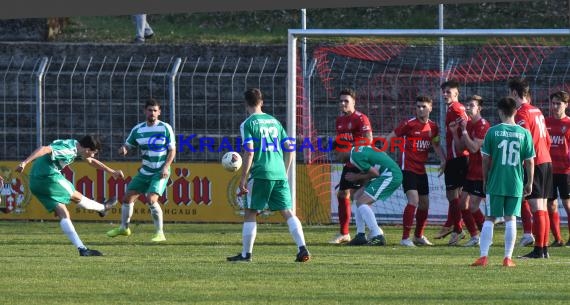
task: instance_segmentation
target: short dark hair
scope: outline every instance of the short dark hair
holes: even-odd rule
[[[157,100],[153,98],[150,98],[145,104],[145,109],[150,106],[152,107],[157,106],[158,106],[159,110],[161,107],[160,102]]]
[[[441,89],[442,90],[446,88],[452,88],[459,89],[459,82],[453,79],[446,81],[442,83],[440,87]]]
[[[78,141],[81,146],[85,148],[88,148],[95,151],[100,151],[101,147],[101,143],[99,138],[93,135],[86,135]]]
[[[244,92],[244,98],[246,102],[249,107],[255,107],[259,105],[262,101],[263,100],[263,96],[259,88],[250,88]]]
[[[517,93],[520,98],[529,97],[530,95],[530,87],[528,82],[525,78],[515,77],[517,78],[513,78],[508,81],[508,86],[511,91],[513,91],[517,92]]]
[[[552,93],[550,96],[550,100],[554,99],[555,98],[562,102],[567,103],[570,101],[570,96],[567,92],[563,91],[559,91]]]
[[[340,91],[339,96],[343,95],[347,95],[351,96],[355,101],[356,99],[356,93],[354,89],[350,88],[345,88]]]
[[[469,99],[468,101],[472,101],[470,100],[476,101],[479,107],[482,107],[484,101],[482,97],[478,95],[472,95]]]
[[[416,103],[419,102],[425,103],[432,104],[432,101],[433,102],[431,98],[427,96],[423,96],[421,95],[416,97]]]
[[[516,105],[516,101],[511,97],[504,97],[499,100],[497,104],[497,108],[505,115],[507,116],[511,116],[515,114],[517,106]]]

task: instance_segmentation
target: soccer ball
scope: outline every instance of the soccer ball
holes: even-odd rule
[[[224,169],[230,172],[234,172],[240,169],[240,168],[242,164],[242,160],[241,156],[237,153],[235,152],[227,152],[222,158],[221,162]]]

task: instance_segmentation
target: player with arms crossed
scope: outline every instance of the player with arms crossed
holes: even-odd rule
[[[372,143],[372,130],[370,122],[366,115],[355,109],[355,103],[356,95],[355,91],[349,88],[346,88],[340,91],[340,108],[342,115],[336,119],[336,138],[347,140],[354,144]],[[346,174],[352,172],[359,172],[359,170],[348,162],[343,167],[339,185],[339,190],[337,194],[338,206],[338,212],[340,232],[328,243],[337,244],[349,242],[349,245],[362,245],[367,243],[366,235],[357,235],[352,241],[349,232],[349,228],[351,217],[351,200],[352,194],[360,185],[346,180]],[[364,224],[357,210],[354,214],[357,227]]]
[[[171,126],[167,123],[163,122],[158,119],[161,113],[160,103],[156,100],[151,99],[145,103],[145,110],[146,121],[138,124],[132,129],[125,143],[119,149],[119,154],[125,156],[130,149],[140,148],[142,155],[142,165],[137,174],[128,185],[126,193],[122,200],[121,219],[121,225],[107,232],[107,236],[111,237],[131,235],[131,230],[129,226],[134,209],[134,203],[141,194],[145,194],[147,203],[155,226],[155,232],[150,241],[159,242],[166,240],[163,230],[163,214],[158,199],[164,193],[170,174],[170,167],[176,155],[175,144],[175,136]]]
[[[521,198],[531,193],[533,184],[534,160],[535,154],[531,135],[527,130],[515,124],[514,116],[516,111],[516,101],[510,97],[500,99],[497,105],[499,115],[502,123],[491,127],[486,135],[481,149],[482,159],[482,174],[483,188],[487,195],[487,201],[490,206],[490,212],[485,221],[481,232],[480,245],[480,257],[470,266],[487,266],[489,249],[493,238],[494,223],[497,217],[504,217],[505,223],[505,248],[503,266],[508,267],[516,266],[512,260],[512,255],[516,239],[516,216],[520,216]],[[523,184],[523,161],[527,179],[526,184]]]
[[[263,112],[261,108],[263,104],[263,96],[259,89],[254,88],[246,91],[244,95],[246,109],[250,116],[240,125],[241,136],[244,142],[244,156],[240,184],[240,195],[247,194],[244,206],[245,213],[242,231],[242,252],[235,256],[227,257],[229,262],[248,262],[252,260],[253,247],[257,232],[256,218],[258,210],[264,210],[267,205],[271,211],[279,211],[286,221],[290,232],[298,248],[295,262],[307,262],[310,258],[310,254],[307,248],[301,223],[292,210],[292,200],[287,175],[289,169],[293,162],[295,149],[291,147],[291,142],[279,121],[272,116]],[[248,187],[248,179],[253,179],[251,193]]]
[[[550,228],[554,236],[554,240],[551,246],[558,247],[564,246],[564,242],[561,235],[560,228],[560,219],[558,209],[557,195],[559,195],[567,215],[570,215],[570,122],[570,118],[565,114],[570,98],[570,94],[561,90],[550,95],[551,107],[553,116],[546,118],[546,126],[551,138],[551,143],[550,152],[552,160],[553,174],[553,184],[552,197],[548,199],[548,210],[550,221]],[[566,245],[570,247],[570,238]],[[567,223],[570,231],[570,222]]]
[[[454,245],[461,239],[465,237],[461,227],[461,213],[459,205],[459,201],[461,190],[464,184],[468,166],[467,160],[468,152],[465,150],[457,151],[455,146],[454,139],[451,128],[462,121],[468,121],[464,106],[458,101],[459,93],[459,83],[454,80],[449,80],[440,85],[444,99],[447,105],[446,120],[446,143],[447,159],[445,170],[446,196],[449,202],[448,214],[446,222],[439,232],[435,236],[436,240],[442,238],[452,233],[449,244]]]
[[[523,258],[548,258],[549,220],[547,210],[547,198],[552,198],[552,165],[550,153],[550,137],[545,125],[545,119],[540,109],[530,104],[530,87],[526,80],[519,78],[510,79],[508,83],[510,92],[510,96],[514,98],[517,103],[517,113],[515,117],[516,123],[528,130],[532,136],[536,156],[534,160],[534,176],[533,180],[532,193],[526,197],[532,210],[533,231],[535,240],[534,250],[527,254],[520,257]],[[521,246],[527,243],[526,239],[532,240],[532,234],[529,238],[528,227],[521,241]],[[530,217],[523,215],[523,230],[525,222],[528,222]],[[523,203],[523,209],[525,209],[525,203]]]
[[[429,187],[427,174],[425,168],[425,164],[428,158],[429,151],[432,146],[441,163],[441,169],[445,168],[446,159],[440,144],[439,128],[436,123],[429,119],[429,115],[432,110],[432,99],[426,96],[418,96],[416,99],[416,117],[408,120],[402,123],[387,136],[386,143],[391,143],[393,137],[399,137],[404,139],[404,149],[401,153],[400,163],[403,174],[403,188],[408,201],[403,214],[403,230],[402,239],[399,245],[410,247],[417,245],[424,245],[429,246],[433,245],[423,234],[427,222],[429,205]],[[410,237],[410,234],[414,220],[415,215],[416,223],[413,241]]]
[[[347,181],[359,183],[361,186],[354,194],[358,211],[360,214],[365,225],[369,228],[371,238],[366,244],[372,246],[382,246],[386,245],[386,241],[383,230],[378,226],[374,211],[369,207],[378,200],[385,200],[390,197],[393,193],[402,183],[403,176],[398,164],[385,153],[369,146],[352,146],[351,143],[343,139],[337,139],[333,144],[333,153],[338,161],[343,162],[349,162],[359,169],[359,173],[347,173],[346,177]],[[364,234],[365,227],[357,226],[357,234]]]
[[[470,234],[471,238],[464,246],[468,247],[479,245],[479,233],[485,220],[485,218],[479,206],[481,201],[485,196],[482,186],[482,160],[480,150],[487,132],[490,126],[487,120],[481,117],[481,112],[483,104],[483,99],[477,95],[473,95],[465,105],[466,112],[470,119],[468,122],[462,120],[459,124],[452,128],[454,139],[454,143],[458,152],[466,148],[469,152],[468,168],[464,186],[461,193],[460,201],[460,208],[463,220]],[[449,243],[451,245],[457,244],[458,239],[451,239]],[[457,128],[461,130],[461,138],[456,131]]]
[[[79,251],[80,256],[102,256],[101,252],[86,247],[79,237],[72,223],[69,212],[66,206],[72,201],[85,209],[97,211],[102,218],[116,203],[116,198],[111,198],[102,204],[86,197],[76,190],[73,184],[62,175],[61,171],[77,159],[83,159],[91,166],[97,169],[103,170],[117,178],[125,178],[122,170],[114,170],[94,158],[95,154],[101,149],[101,142],[93,136],[88,135],[78,141],[74,139],[55,140],[50,145],[39,147],[27,158],[18,165],[16,172],[22,173],[26,165],[35,160],[29,176],[30,190],[48,212],[54,212],[60,220],[60,228]]]

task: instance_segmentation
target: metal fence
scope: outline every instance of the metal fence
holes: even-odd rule
[[[99,157],[104,160],[115,160],[117,150],[135,124],[144,120],[143,105],[150,96],[163,102],[162,119],[172,124],[182,139],[190,139],[195,151],[181,146],[178,161],[217,161],[223,152],[218,151],[223,136],[234,145],[239,134],[239,125],[246,117],[242,96],[247,87],[259,87],[265,94],[264,109],[286,123],[287,59],[278,57],[243,58],[239,57],[122,58],[109,56],[104,58],[76,57],[0,58],[0,106],[3,112],[0,151],[4,160],[20,160],[30,154],[40,142],[46,144],[57,138],[76,138],[88,133],[99,134],[105,146]],[[415,95],[427,94],[436,101],[431,119],[439,122],[439,55],[435,41],[422,46],[391,43],[361,44],[321,44],[309,45],[309,67],[305,84],[299,77],[297,136],[323,137],[335,135],[334,121],[338,115],[338,91],[344,87],[354,87],[358,93],[357,108],[370,116],[375,136],[389,133],[398,122],[413,115]],[[446,46],[445,77],[460,80],[462,101],[474,93],[485,97],[488,106],[483,113],[492,123],[498,120],[490,104],[507,93],[506,80],[513,76],[526,76],[531,82],[533,101],[548,115],[548,95],[555,90],[568,88],[567,79],[570,75],[569,47],[559,46],[488,44],[490,45]],[[297,155],[299,162],[330,161],[327,154]],[[202,142],[204,136],[210,137],[214,142]],[[129,160],[139,160],[135,154]]]
[[[161,119],[172,124],[178,136],[191,142],[193,149],[187,148],[176,156],[179,161],[209,161],[218,160],[222,153],[219,146],[222,137],[227,137],[235,145],[239,132],[239,125],[246,117],[242,96],[247,87],[260,87],[265,94],[265,108],[281,120],[285,119],[284,112],[286,100],[286,66],[281,58],[145,58],[121,58],[117,57],[89,58],[78,57],[74,58],[13,58],[0,58],[0,69],[3,73],[3,80],[0,91],[2,97],[3,127],[0,137],[3,141],[2,158],[9,160],[26,158],[40,143],[46,144],[57,138],[76,138],[86,134],[98,134],[104,142],[104,147],[99,157],[104,160],[112,160],[117,157],[116,150],[124,141],[133,126],[144,120],[143,106],[150,96],[162,102],[162,114]],[[201,142],[204,137],[211,138],[214,142]],[[134,161],[138,156],[130,156]]]

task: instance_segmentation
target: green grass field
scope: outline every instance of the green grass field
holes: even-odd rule
[[[0,280],[0,304],[295,304],[567,304],[570,297],[567,284],[570,279],[570,248],[551,249],[552,258],[528,261],[514,260],[519,265],[511,270],[501,267],[503,251],[503,227],[498,225],[489,265],[486,269],[467,267],[478,255],[478,248],[448,247],[441,240],[436,247],[410,249],[397,246],[401,232],[400,227],[385,227],[389,245],[385,247],[353,247],[328,245],[326,241],[333,235],[337,226],[306,226],[305,233],[309,248],[313,255],[312,260],[303,264],[293,262],[296,249],[286,226],[260,224],[254,252],[254,261],[250,263],[227,263],[225,257],[241,251],[241,224],[167,224],[165,228],[168,241],[159,245],[149,242],[153,226],[149,223],[132,226],[133,235],[127,238],[108,239],[104,233],[115,225],[107,223],[75,223],[76,229],[87,246],[104,252],[105,257],[81,257],[61,232],[57,222],[0,222],[0,254],[3,264]],[[517,248],[514,255],[526,254],[531,248]],[[426,234],[432,237],[437,228],[430,228]]]

